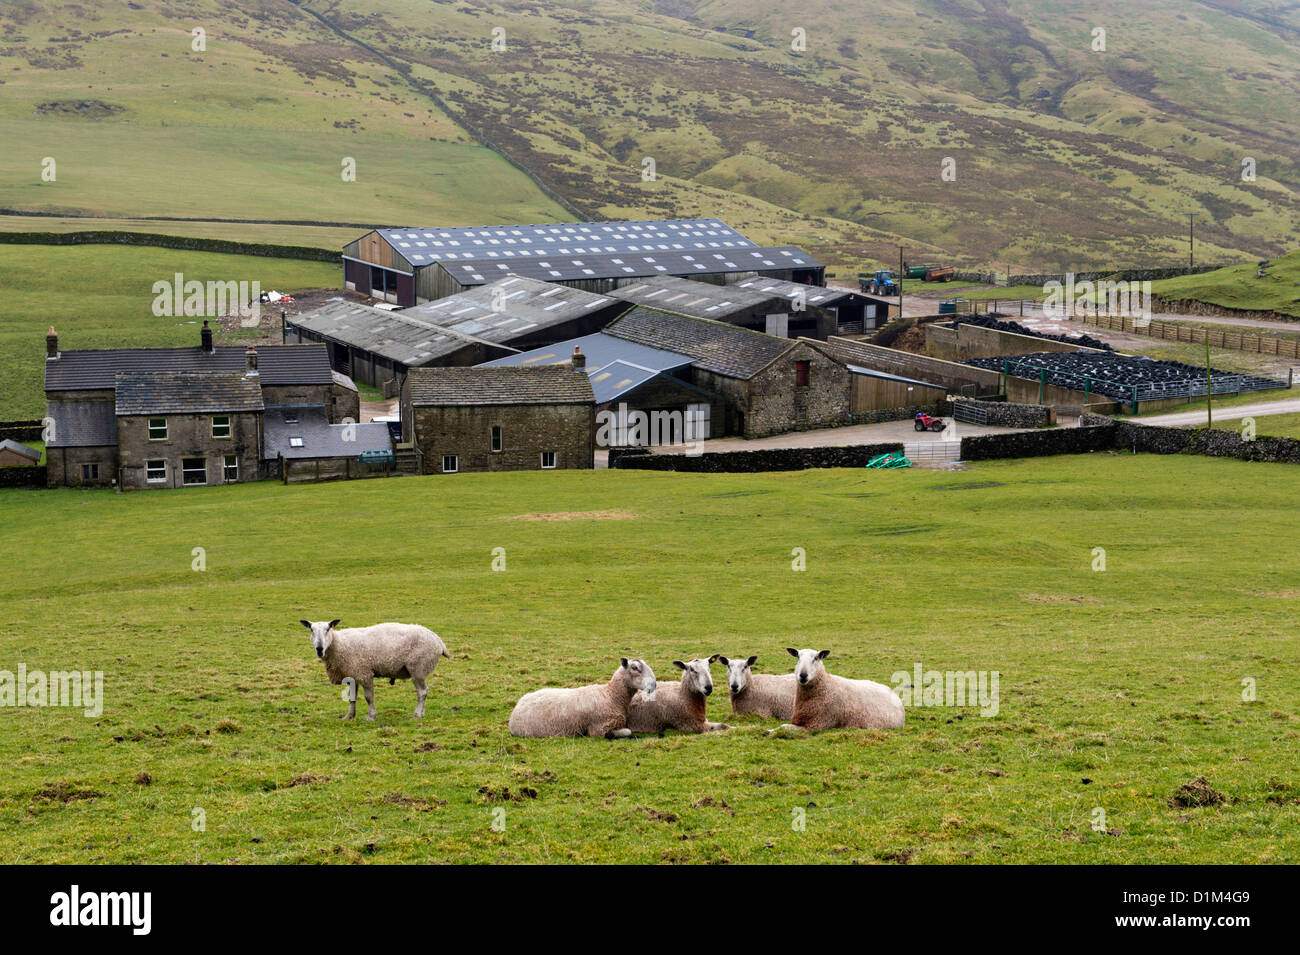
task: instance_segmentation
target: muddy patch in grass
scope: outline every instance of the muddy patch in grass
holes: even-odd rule
[[[622,510],[598,510],[600,511],[534,513],[515,515],[512,519],[516,520],[539,521],[603,520],[629,520],[636,519],[637,515],[631,512]]]
[[[1226,801],[1225,797],[1211,786],[1204,776],[1199,776],[1189,782],[1182,785],[1170,799],[1170,804],[1176,808],[1189,808],[1221,804]]]
[[[401,793],[390,793],[383,797],[382,801],[388,804],[400,806],[421,812],[427,812],[446,805],[446,801],[435,797],[428,800],[421,799]]]
[[[96,790],[81,787],[76,784],[65,782],[47,783],[34,793],[34,798],[39,801],[64,803],[101,798],[103,793]]]
[[[1025,600],[1030,602],[1051,603],[1096,604],[1100,602],[1097,598],[1083,595],[1045,594],[1029,593],[1024,596]]]

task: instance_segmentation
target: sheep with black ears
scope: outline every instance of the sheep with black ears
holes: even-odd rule
[[[417,692],[417,704],[414,711],[414,718],[424,718],[428,677],[434,672],[440,657],[452,658],[446,647],[436,633],[422,626],[388,622],[362,628],[337,629],[339,618],[328,622],[299,621],[311,631],[311,640],[318,657],[323,660],[330,683],[338,684],[349,678],[363,689],[368,706],[368,720],[376,719],[373,683],[375,677],[390,678],[390,686],[398,679],[411,679]],[[356,709],[355,689],[349,701],[349,707],[344,719],[354,718]]]
[[[526,694],[518,701],[509,718],[508,726],[511,734],[517,737],[552,737],[581,736],[624,738],[632,734],[626,726],[631,698],[641,690],[653,701],[658,683],[652,669],[644,660],[623,658],[609,683],[588,685],[576,688],[544,688]]]
[[[758,657],[754,655],[745,660],[733,660],[717,654],[714,659],[727,667],[730,698],[733,711],[737,715],[752,714],[768,718],[790,721],[793,716],[796,692],[796,677],[792,674],[776,674],[754,673],[752,668]]]
[[[689,662],[673,661],[673,665],[683,672],[681,681],[659,684],[653,700],[639,692],[632,699],[628,709],[627,726],[633,732],[659,733],[668,728],[691,733],[709,732],[730,729],[726,724],[707,721],[706,701],[714,688],[709,666],[710,660],[700,658]]]
[[[873,681],[848,679],[827,673],[823,663],[831,651],[787,648],[788,653],[798,658],[794,673],[796,680],[796,694],[794,712],[790,723],[779,728],[783,731],[800,730],[812,731],[845,727],[884,729],[900,728],[904,725],[905,713],[901,699],[890,687]]]

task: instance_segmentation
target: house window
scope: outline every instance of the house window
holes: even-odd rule
[[[810,371],[810,361],[806,360],[800,360],[796,362],[796,387],[806,387],[809,385]]]
[[[230,416],[226,415],[213,416],[211,420],[211,433],[213,438],[218,439],[227,439],[231,437],[231,423]]]
[[[491,431],[491,452],[502,452],[502,428],[499,426],[492,426]]]
[[[304,439],[301,437],[289,437],[289,444],[291,448],[302,448],[304,445]]]
[[[146,479],[147,483],[165,483],[167,480],[167,463],[165,459],[152,459],[146,461]]]
[[[458,473],[458,457],[455,455],[442,455],[442,469],[443,473]]]
[[[166,418],[148,418],[148,439],[152,441],[164,441],[168,439],[168,428]]]
[[[283,419],[286,424],[295,424],[299,423],[298,413],[294,411],[283,411]]]
[[[195,458],[182,458],[182,484],[187,485],[202,485],[207,483],[207,463],[205,458],[199,457]]]
[[[81,464],[82,481],[97,481],[99,478],[99,466],[97,463]]]
[[[546,451],[548,452],[541,452],[541,469],[556,469],[556,452]]]
[[[225,482],[237,482],[239,479],[239,461],[237,455],[228,454],[224,455],[223,474]]]

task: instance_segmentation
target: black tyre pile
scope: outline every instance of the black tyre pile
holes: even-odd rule
[[[1094,338],[1086,334],[1077,336],[1054,335],[1034,331],[1015,322],[998,320],[987,315],[978,315],[969,317],[962,317],[953,322],[954,327],[960,322],[986,328],[1085,347],[1109,351],[1113,350],[1110,344]]]
[[[1150,396],[1173,397],[1188,394],[1191,387],[1204,381],[1206,368],[1174,361],[1158,361],[1140,357],[1089,352],[1062,352],[973,359],[966,360],[965,364],[1000,372],[1010,363],[1009,373],[1014,377],[1040,381],[1041,369],[1047,369],[1046,383],[1060,387],[1083,391],[1083,377],[1090,378],[1089,392],[1124,401],[1131,400],[1135,386],[1140,400]],[[1212,369],[1216,393],[1286,387],[1284,382]]]

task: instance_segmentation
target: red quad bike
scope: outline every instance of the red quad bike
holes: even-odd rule
[[[923,412],[919,412],[915,417],[914,424],[914,429],[919,432],[929,431],[934,432],[941,432],[945,430],[946,424],[943,419],[931,416]]]

